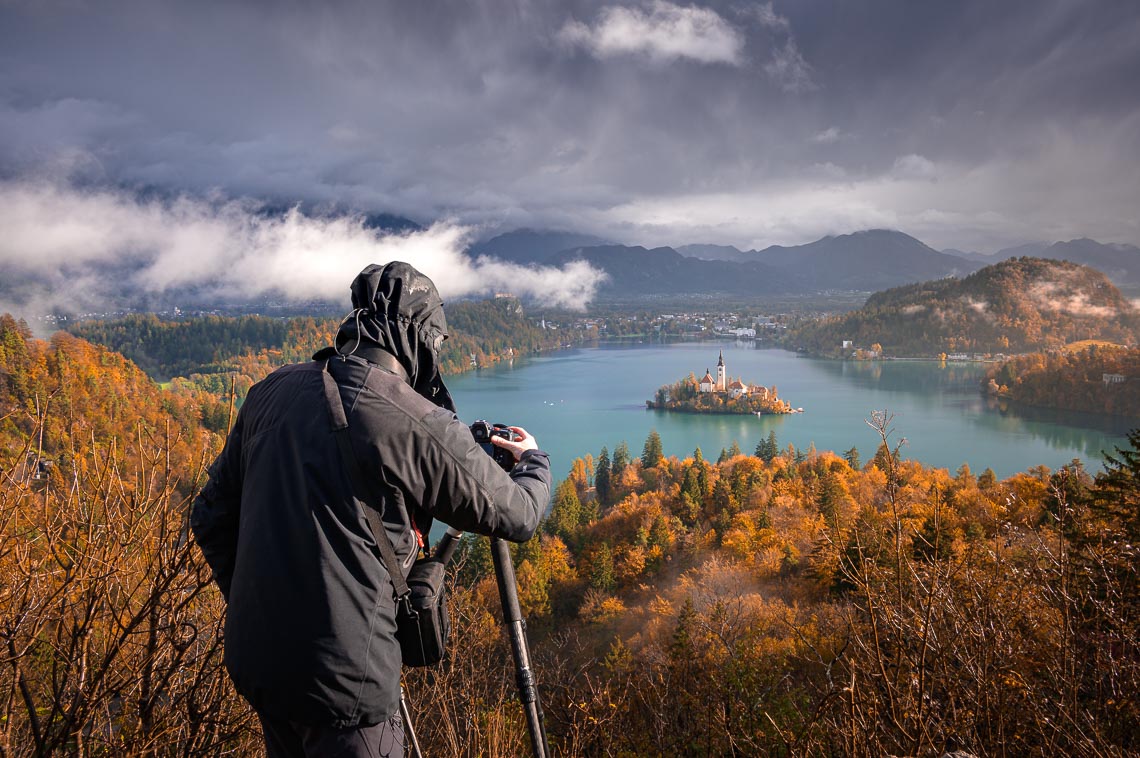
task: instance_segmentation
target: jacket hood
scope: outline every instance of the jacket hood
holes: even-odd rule
[[[397,261],[384,265],[370,264],[357,275],[350,286],[353,310],[340,325],[335,340],[335,351],[341,355],[357,354],[366,359],[370,352],[380,348],[395,357],[406,373],[408,382],[417,392],[437,405],[455,411],[454,403],[442,379],[439,368],[439,352],[448,335],[442,301],[432,280],[407,263]]]

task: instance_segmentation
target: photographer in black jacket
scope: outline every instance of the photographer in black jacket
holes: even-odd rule
[[[351,284],[353,311],[342,323],[333,346],[318,352],[310,363],[285,366],[252,387],[204,488],[192,505],[191,528],[227,601],[224,661],[237,689],[258,711],[270,756],[357,755],[403,756],[403,730],[399,715],[401,654],[396,638],[394,590],[363,512],[353,500],[350,476],[339,454],[324,396],[323,370],[335,378],[348,420],[353,450],[386,498],[376,505],[406,572],[436,518],[459,529],[523,542],[532,536],[550,499],[549,459],[521,427],[517,442],[495,437],[492,442],[512,452],[518,461],[508,475],[476,444],[467,425],[459,421],[439,371],[439,349],[447,334],[442,304],[432,281],[405,262],[365,268]]]

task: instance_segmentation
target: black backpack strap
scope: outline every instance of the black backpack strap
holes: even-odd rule
[[[392,580],[397,599],[404,600],[410,593],[402,568],[379,512],[369,501],[358,496],[361,492],[366,493],[378,503],[383,501],[377,495],[375,485],[364,473],[351,443],[347,419],[337,384],[329,371],[327,360],[322,371],[325,399],[330,415],[331,424],[340,452],[342,460],[352,479],[354,500],[364,513],[380,552],[382,560]]]

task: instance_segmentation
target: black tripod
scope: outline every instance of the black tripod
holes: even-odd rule
[[[516,677],[519,699],[524,708],[533,756],[537,758],[548,758],[549,752],[544,724],[544,717],[539,699],[537,684],[531,665],[529,649],[517,591],[516,578],[507,541],[496,538],[490,538],[493,562],[505,624],[507,628],[516,671]],[[435,559],[446,564],[450,561],[463,533],[449,526],[435,548]],[[423,758],[412,726],[410,713],[401,693],[401,710],[408,739],[416,758]]]

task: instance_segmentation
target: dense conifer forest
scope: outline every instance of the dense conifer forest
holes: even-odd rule
[[[870,417],[883,442],[874,458],[781,446],[773,435],[707,456],[664,457],[652,434],[636,456],[625,440],[574,461],[554,495],[553,509],[535,539],[514,549],[517,573],[552,746],[556,755],[936,755],[955,748],[981,755],[1080,756],[1129,755],[1140,749],[1140,431],[1096,473],[1076,462],[1055,471],[1040,467],[998,481],[991,471],[932,469],[903,457],[886,412]],[[160,387],[123,356],[63,332],[38,341],[23,324],[7,316],[0,318],[0,639],[0,747],[4,755],[259,754],[258,726],[221,668],[222,599],[186,529],[187,507],[229,425],[229,399],[198,388]],[[419,735],[428,755],[514,756],[528,752],[485,539],[467,539],[451,573],[452,655],[439,669],[404,676]],[[202,414],[208,397],[216,419]]]

